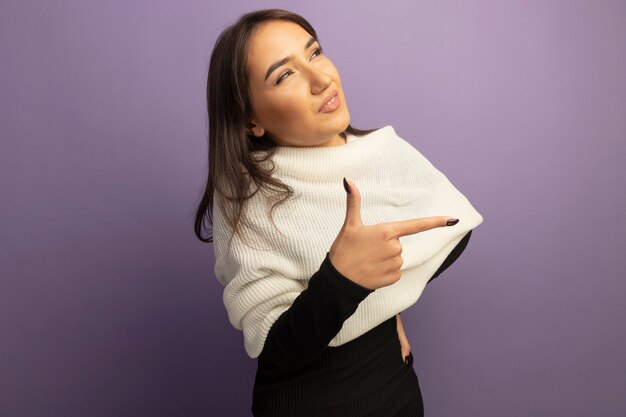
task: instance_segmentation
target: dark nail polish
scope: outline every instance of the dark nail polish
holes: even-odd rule
[[[343,182],[344,188],[347,193],[351,193],[349,185],[346,180],[347,179],[343,178]]]
[[[409,355],[407,355],[404,360],[406,365],[410,364],[409,363]]]
[[[448,225],[446,226],[451,226],[457,224],[459,221],[459,219],[451,219],[449,220],[448,220],[446,224]]]

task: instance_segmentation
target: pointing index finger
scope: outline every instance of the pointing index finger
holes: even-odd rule
[[[424,217],[387,223],[392,229],[392,234],[394,238],[410,235],[438,227],[442,227],[451,226],[458,223],[459,219],[447,216],[432,216],[430,217]],[[451,224],[448,224],[449,220]]]

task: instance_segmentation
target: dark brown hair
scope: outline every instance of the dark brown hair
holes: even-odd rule
[[[283,202],[293,194],[293,189],[271,175],[273,171],[265,168],[263,162],[270,160],[278,145],[266,134],[260,138],[247,134],[246,127],[251,119],[252,111],[248,94],[247,56],[249,40],[255,28],[263,22],[274,19],[280,19],[293,22],[301,26],[314,38],[318,40],[317,34],[308,21],[298,14],[282,9],[261,9],[244,14],[233,24],[225,28],[217,39],[210,58],[207,83],[207,104],[209,125],[208,134],[208,176],[204,193],[197,209],[194,227],[196,236],[203,242],[213,242],[213,235],[203,238],[202,233],[206,217],[213,226],[213,215],[214,195],[217,191],[222,197],[218,206],[234,233],[243,237],[239,226],[246,225],[246,200],[259,191],[266,193],[272,190],[278,192],[274,197],[281,195],[285,197],[273,204],[270,215],[276,205]],[[360,130],[349,125],[340,135],[346,139],[346,132],[354,135],[361,136],[378,129]],[[252,184],[257,188],[252,193]]]

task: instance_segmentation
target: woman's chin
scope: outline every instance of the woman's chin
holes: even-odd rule
[[[329,123],[333,126],[334,128],[340,132],[342,132],[349,126],[350,122],[350,115],[347,109],[341,114],[338,114],[336,118]]]

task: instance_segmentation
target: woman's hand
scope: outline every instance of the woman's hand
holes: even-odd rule
[[[448,216],[437,216],[417,218],[371,225],[364,225],[361,218],[361,194],[357,187],[351,182],[343,182],[347,192],[347,205],[345,221],[330,249],[329,253],[330,261],[337,271],[350,280],[368,289],[375,289],[391,285],[400,280],[403,261],[401,256],[402,250],[399,238],[435,228],[456,224],[458,220]]]
[[[404,330],[399,312],[396,316],[397,320],[397,331],[401,346],[401,350],[402,358],[408,365],[410,361],[411,366],[412,364],[412,356],[411,347]]]

